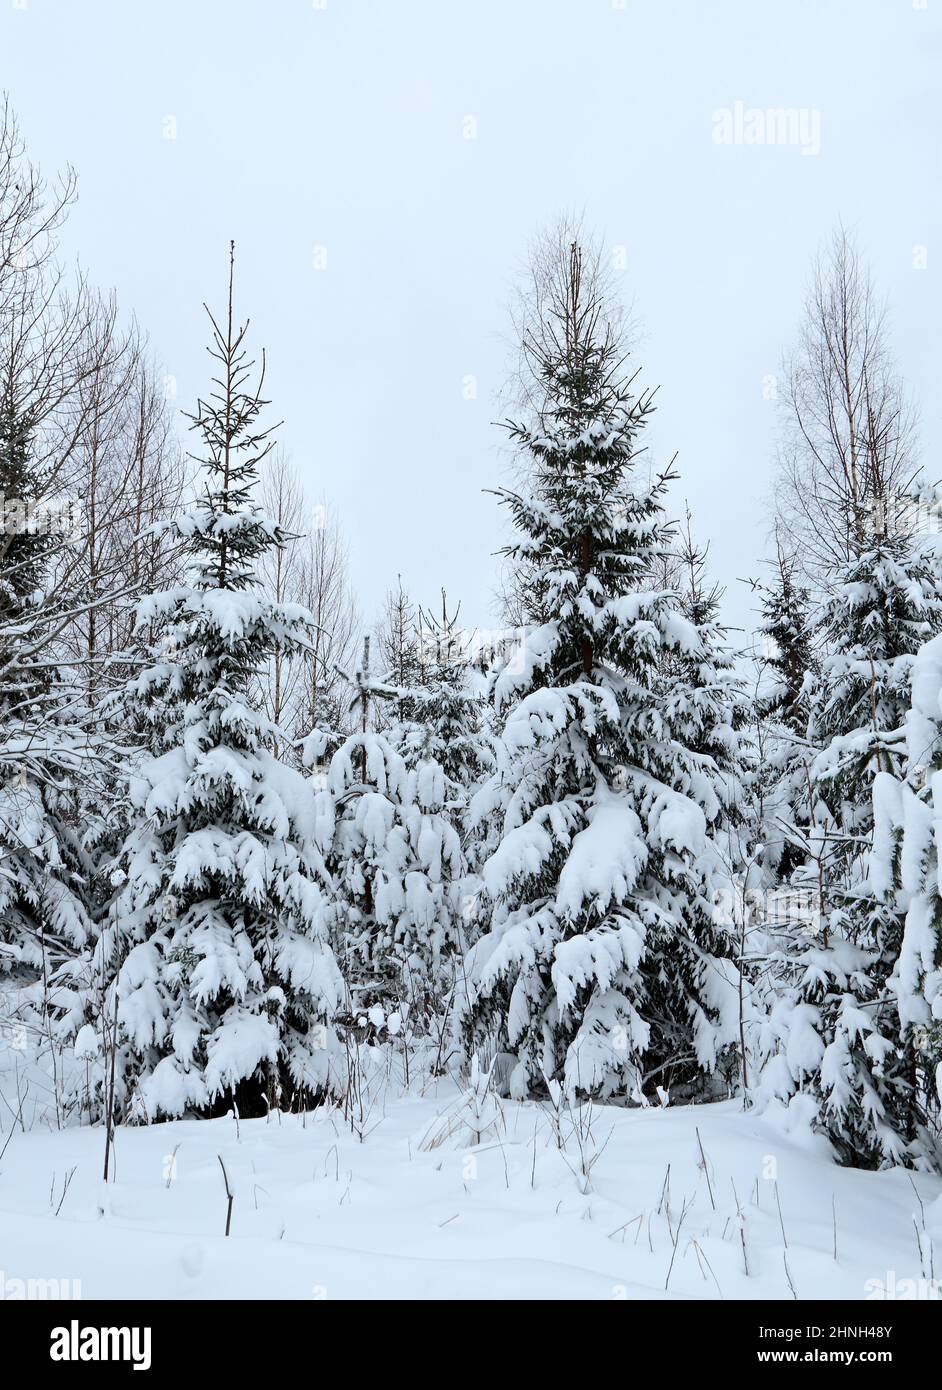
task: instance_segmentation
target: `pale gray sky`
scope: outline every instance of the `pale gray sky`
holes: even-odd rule
[[[500,432],[492,426],[506,359],[506,303],[531,234],[566,208],[579,208],[610,249],[646,330],[637,358],[661,402],[650,445],[658,463],[679,449],[678,513],[686,496],[728,595],[727,619],[748,623],[750,598],[737,578],[757,571],[766,543],[766,499],[776,416],[762,389],[795,332],[812,255],[840,216],[854,230],[890,303],[898,361],[920,407],[928,472],[939,477],[939,178],[942,0],[534,0],[159,0],[0,0],[0,85],[8,88],[32,153],[48,174],[70,161],[80,174],[80,197],[65,244],[147,329],[187,409],[207,382],[201,301],[222,303],[228,238],[238,241],[238,298],[269,358],[269,386],[284,443],[313,491],[332,497],[349,537],[355,587],[370,612],[399,571],[415,596],[428,603],[444,583],[470,619],[487,625],[502,524],[495,501],[482,490],[501,482]],[[715,144],[714,111],[795,107],[820,124],[820,153],[794,145]],[[914,269],[914,246],[927,246],[928,269]]]

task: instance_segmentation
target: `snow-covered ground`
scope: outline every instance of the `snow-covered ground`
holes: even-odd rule
[[[261,1120],[184,1121],[117,1131],[115,1181],[102,1184],[103,1131],[85,1126],[58,1131],[39,1122],[11,1134],[11,1114],[3,1107],[0,1172],[0,1269],[8,1298],[16,1280],[79,1281],[83,1298],[467,1298],[708,1299],[873,1298],[881,1285],[926,1280],[932,1257],[942,1274],[942,1179],[896,1171],[870,1173],[833,1166],[821,1142],[778,1120],[745,1114],[737,1102],[641,1111],[599,1106],[554,1117],[552,1107],[486,1099],[476,1106],[448,1080],[433,1083],[424,1094],[375,1094],[362,1142],[336,1110]],[[231,1237],[225,1238],[226,1201],[220,1155],[234,1193]]]

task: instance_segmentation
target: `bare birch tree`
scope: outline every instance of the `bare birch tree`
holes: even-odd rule
[[[64,647],[71,661],[86,663],[89,690],[93,694],[100,688],[99,671],[103,660],[108,662],[110,679],[119,678],[127,668],[120,659],[134,647],[134,600],[140,593],[168,585],[176,575],[176,550],[167,532],[153,529],[157,523],[172,516],[182,504],[186,474],[182,452],[174,433],[169,405],[147,353],[147,343],[136,326],[122,327],[113,297],[98,299],[87,351],[90,368],[75,392],[72,408],[77,419],[72,482],[77,532],[69,559],[72,583],[91,602],[79,613],[64,636]]]
[[[264,508],[289,538],[282,550],[269,556],[260,573],[267,591],[280,602],[298,602],[312,613],[313,623],[308,633],[309,650],[287,653],[277,649],[261,679],[262,706],[273,720],[295,742],[317,728],[339,740],[348,732],[343,672],[352,668],[361,626],[350,582],[347,548],[339,522],[325,499],[311,503],[289,459],[277,449],[269,460],[263,477],[262,500]]]
[[[351,731],[354,722],[348,711],[348,686],[345,674],[352,670],[360,642],[362,625],[350,578],[348,548],[342,527],[324,498],[315,507],[301,556],[301,600],[314,616],[315,627],[311,637],[313,650],[303,665],[303,692],[298,715],[302,732],[321,727],[338,742]]]
[[[898,523],[907,510],[900,503],[919,477],[915,415],[891,356],[887,313],[853,239],[841,226],[815,263],[798,344],[785,366],[784,427],[775,492],[777,532],[793,542],[804,576],[818,586],[834,566],[858,555],[889,525]]]
[[[18,548],[36,554],[35,535],[41,531],[44,567],[41,599],[19,616],[10,651],[0,637],[0,680],[9,662],[93,672],[129,643],[133,597],[156,578],[167,555],[167,541],[145,531],[158,517],[177,507],[184,481],[180,452],[174,441],[168,409],[137,327],[122,328],[114,298],[92,292],[79,271],[66,272],[60,264],[58,238],[76,191],[71,170],[50,189],[28,157],[12,111],[6,104],[0,112],[0,385],[7,428],[17,434],[23,496],[14,494],[5,478],[0,546],[0,578],[16,587]]]

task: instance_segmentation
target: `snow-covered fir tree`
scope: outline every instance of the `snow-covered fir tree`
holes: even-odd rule
[[[91,927],[86,890],[90,862],[82,838],[78,809],[80,789],[87,775],[88,741],[81,717],[83,703],[56,666],[54,640],[64,605],[48,595],[50,558],[62,541],[57,529],[69,519],[44,506],[45,480],[35,454],[28,385],[18,378],[15,358],[10,358],[0,388],[0,712],[0,972],[21,966],[47,984],[63,961],[73,959],[89,940]]]
[[[471,820],[471,803],[478,788],[493,769],[492,744],[486,724],[484,683],[473,669],[468,636],[457,625],[460,607],[450,614],[443,590],[440,615],[423,610],[421,630],[421,683],[411,689],[409,696],[410,730],[402,745],[408,765],[415,767],[432,759],[441,769],[444,778],[445,794],[442,810],[457,834],[461,849],[460,864],[451,866],[448,894],[456,921],[451,943],[463,952],[473,943],[485,907],[479,870],[483,842]],[[453,978],[456,961],[447,962]]]
[[[419,682],[404,691],[409,714],[395,737],[409,767],[426,758],[433,758],[441,768],[446,782],[446,809],[464,843],[468,838],[468,804],[493,762],[486,731],[484,683],[473,670],[468,636],[458,627],[458,610],[449,614],[443,591],[441,614],[421,610]]]
[[[384,673],[384,682],[394,694],[390,694],[383,700],[374,703],[372,711],[375,726],[387,732],[394,741],[408,735],[413,706],[409,692],[423,683],[423,664],[422,611],[413,601],[404,586],[402,577],[398,575],[396,588],[387,591],[381,616],[374,637],[374,665]]]
[[[186,582],[141,601],[137,618],[158,633],[153,662],[132,684],[133,704],[150,726],[151,755],[142,759],[131,787],[137,818],[124,850],[128,886],[121,903],[123,942],[117,988],[131,1113],[151,1118],[236,1104],[243,1115],[305,1102],[334,1083],[332,1019],[343,991],[324,923],[329,876],[317,847],[317,801],[308,779],[271,755],[272,725],[249,700],[254,678],[277,646],[283,651],[306,644],[311,615],[297,605],[276,604],[258,587],[258,559],[285,539],[253,502],[259,460],[269,447],[268,432],[260,427],[262,372],[254,386],[243,326],[233,320],[231,253],[227,315],[220,323],[212,317],[212,355],[218,365],[213,392],[190,419],[200,437],[204,487],[197,503],[173,525],[185,545]]]
[[[361,665],[354,675],[353,707],[360,709],[360,730],[348,737],[330,760],[326,778],[327,804],[334,821],[329,838],[321,840],[335,886],[329,913],[331,937],[350,994],[349,1004],[356,1017],[370,1007],[382,1007],[387,1014],[410,1014],[416,1029],[439,1007],[462,939],[462,924],[469,884],[456,806],[451,805],[456,790],[437,754],[442,751],[431,732],[420,738],[410,693],[374,677],[370,669],[370,640],[365,638]],[[372,726],[371,705],[378,699],[397,705],[401,697],[409,702],[410,716],[406,729],[395,721],[389,730],[378,733]]]
[[[907,716],[903,776],[881,770],[874,782],[874,844],[870,862],[870,886],[893,930],[885,933],[893,968],[880,980],[887,998],[882,1008],[895,1011],[894,1070],[899,1077],[899,1131],[907,1146],[906,1158],[917,1166],[942,1170],[942,841],[942,636],[934,637],[919,650],[912,668],[911,706]]]
[[[813,623],[810,592],[800,581],[794,559],[787,556],[780,537],[777,541],[772,580],[754,585],[760,597],[759,638],[763,646],[755,695],[751,766],[748,781],[752,795],[757,838],[755,888],[771,889],[787,881],[804,858],[804,829],[809,819],[808,766],[811,754],[807,737],[809,689],[816,661],[812,640]]]
[[[677,594],[647,588],[648,578],[669,541],[663,502],[668,476],[648,480],[638,460],[638,435],[654,405],[649,392],[636,397],[620,371],[620,351],[590,290],[582,285],[582,251],[573,243],[561,291],[547,310],[546,330],[532,346],[540,381],[534,418],[509,429],[528,466],[528,486],[500,494],[522,538],[509,551],[515,565],[540,572],[552,617],[527,632],[495,681],[495,701],[504,718],[496,773],[475,801],[478,817],[503,810],[503,839],[482,870],[494,906],[489,928],[469,953],[463,1014],[469,1049],[497,1046],[516,1054],[510,1089],[519,1096],[560,1080],[569,1091],[603,1095],[624,1090],[639,1099],[659,1085],[701,1088],[736,1035],[736,973],[726,932],[712,912],[717,855],[709,834],[724,804],[723,774],[711,755],[686,746],[681,731],[690,711],[663,698],[658,665],[668,649],[695,659],[705,650],[698,628],[678,610]]]
[[[759,631],[765,643],[763,684],[760,699],[762,716],[774,718],[784,725],[804,733],[808,717],[802,703],[806,675],[815,668],[812,639],[811,596],[806,586],[802,584],[794,560],[787,557],[780,537],[777,541],[774,576],[771,583],[757,586],[761,596],[761,616]]]
[[[804,920],[779,942],[780,993],[771,1018],[777,1053],[766,1069],[762,1083],[784,1098],[803,1090],[815,1098],[817,1125],[827,1133],[843,1161],[869,1166],[913,1160],[922,1151],[912,1052],[891,982],[899,968],[902,922],[893,894],[875,890],[871,875],[874,822],[873,789],[878,776],[895,782],[905,774],[904,724],[909,707],[913,664],[920,649],[942,626],[942,574],[936,548],[902,532],[874,536],[874,543],[840,569],[817,614],[820,669],[811,686],[808,743],[816,751],[807,764],[808,823],[804,831],[807,860],[791,877],[814,904],[813,928]]]
[[[723,775],[723,822],[729,830],[743,819],[743,736],[750,712],[748,697],[719,614],[723,590],[710,580],[707,571],[708,547],[699,547],[692,536],[689,510],[675,550],[676,570],[671,587],[677,588],[680,611],[697,630],[700,645],[692,654],[682,649],[668,648],[661,666],[667,717],[683,744],[692,753],[710,758]]]

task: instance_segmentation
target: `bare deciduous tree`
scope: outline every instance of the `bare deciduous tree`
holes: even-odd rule
[[[283,450],[277,447],[269,458],[262,480],[261,496],[264,510],[277,525],[286,538],[285,544],[266,553],[260,563],[260,579],[269,593],[279,604],[299,600],[300,531],[303,524],[304,500],[300,483]],[[272,656],[263,684],[262,695],[266,711],[277,726],[282,727],[298,682],[298,662],[290,658],[279,643]]]
[[[169,584],[176,575],[176,548],[165,531],[153,530],[156,523],[175,514],[182,501],[185,481],[184,457],[173,432],[169,406],[147,354],[147,345],[137,327],[121,328],[113,299],[99,299],[87,349],[91,367],[76,390],[73,408],[77,420],[72,485],[78,524],[70,560],[72,583],[95,604],[79,614],[66,635],[65,647],[71,660],[87,662],[89,690],[99,689],[99,663],[107,657],[113,676],[124,668],[118,659],[134,645],[134,596]]]
[[[0,387],[2,397],[0,571],[0,686],[5,692],[6,729],[13,746],[24,745],[23,719],[32,721],[28,747],[35,752],[36,776],[49,775],[42,762],[45,723],[60,697],[42,688],[61,659],[61,638],[80,608],[90,609],[94,604],[73,582],[82,539],[73,531],[70,501],[75,499],[76,449],[80,425],[74,408],[78,393],[92,372],[88,343],[94,312],[93,298],[80,275],[67,276],[58,262],[58,234],[74,197],[74,176],[69,172],[50,190],[28,157],[12,111],[5,103],[0,114]]]
[[[341,736],[346,733],[343,671],[353,666],[360,625],[350,582],[347,549],[340,525],[324,498],[312,506],[288,458],[276,449],[263,476],[262,501],[267,513],[289,538],[283,549],[269,555],[262,565],[261,580],[270,594],[280,602],[299,602],[311,612],[314,622],[308,634],[310,650],[289,654],[277,649],[263,676],[261,694],[264,709],[294,742],[317,728]]]
[[[133,596],[170,572],[167,540],[145,531],[156,519],[176,509],[183,487],[182,455],[173,438],[168,406],[159,388],[139,329],[121,327],[115,298],[94,293],[79,271],[65,272],[59,260],[58,236],[75,195],[75,177],[69,170],[50,190],[29,158],[8,103],[0,112],[0,383],[5,417],[18,432],[28,497],[12,497],[6,481],[0,539],[0,577],[14,584],[24,528],[46,529],[42,599],[18,617],[15,643],[0,642],[0,678],[13,665],[83,668],[93,689],[97,669],[130,644]]]
[[[361,622],[350,580],[348,552],[343,530],[324,499],[315,508],[312,526],[302,547],[300,592],[302,601],[312,612],[316,625],[312,635],[313,652],[304,665],[303,701],[300,705],[299,718],[304,732],[325,724],[341,737],[350,731],[351,724],[346,712],[347,683],[341,672],[348,671],[353,665],[361,633]]]
[[[785,424],[775,491],[777,530],[794,541],[805,578],[817,586],[833,568],[860,553],[888,524],[899,522],[900,500],[918,479],[915,416],[891,357],[887,316],[853,239],[841,226],[816,261],[798,345],[786,365],[783,397]]]

